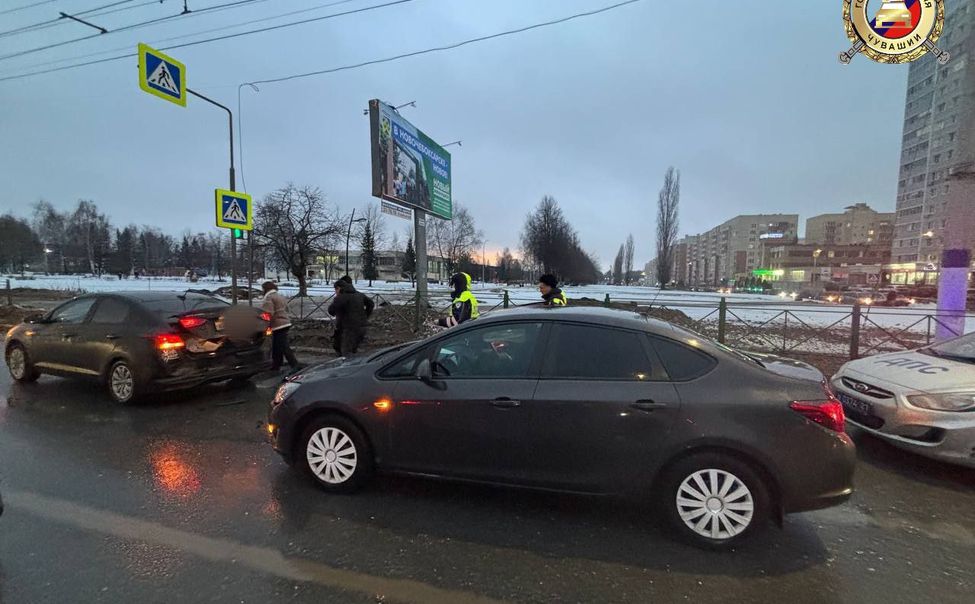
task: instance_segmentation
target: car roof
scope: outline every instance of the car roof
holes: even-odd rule
[[[182,293],[178,292],[150,291],[124,291],[122,292],[108,292],[96,295],[105,296],[109,295],[121,297],[136,302],[149,302],[169,300],[180,298],[186,300],[212,300],[217,299],[211,296],[203,294],[190,292]]]
[[[546,307],[539,305],[491,311],[482,315],[476,322],[480,323],[526,319],[586,323],[597,325],[638,330],[661,335],[674,336],[674,327],[667,322],[645,316],[634,311],[597,307],[574,306],[564,307]]]

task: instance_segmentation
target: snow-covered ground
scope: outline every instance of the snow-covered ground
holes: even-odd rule
[[[584,298],[603,300],[608,294],[613,301],[634,301],[641,305],[665,306],[683,312],[694,319],[716,320],[720,298],[725,296],[729,305],[729,321],[744,321],[755,326],[767,321],[780,326],[788,319],[790,325],[800,327],[803,322],[812,327],[823,327],[831,325],[849,326],[852,307],[848,305],[825,305],[793,302],[790,298],[757,294],[728,294],[723,296],[712,293],[677,291],[635,286],[592,285],[565,288],[570,300]],[[52,276],[39,275],[28,279],[10,278],[12,288],[18,287],[93,292],[151,290],[162,291],[184,291],[189,288],[216,289],[230,284],[228,280],[203,279],[193,284],[179,278],[121,279],[116,277]],[[888,329],[908,329],[924,333],[933,323],[936,310],[935,305],[919,305],[905,308],[864,307],[864,316],[871,322]],[[518,305],[540,301],[539,294],[534,286],[512,287],[475,283],[472,288],[484,309],[500,305],[506,289],[512,303]],[[405,302],[414,294],[410,282],[389,282],[375,281],[371,288],[366,281],[358,280],[357,288],[371,295],[378,295],[391,302]],[[430,284],[430,293],[434,304],[449,304],[449,288],[443,285]],[[333,291],[329,283],[315,281],[309,288],[309,295],[319,299],[329,296]],[[281,293],[292,296],[299,291],[294,283],[280,286]],[[969,315],[965,331],[975,330],[975,315]]]

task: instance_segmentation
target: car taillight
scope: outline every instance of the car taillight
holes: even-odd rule
[[[265,321],[270,323],[272,320],[272,316],[270,313],[266,312],[262,312],[260,315],[261,319]]]
[[[201,317],[193,316],[188,316],[186,317],[182,317],[179,319],[179,323],[183,328],[187,329],[191,329],[199,327],[203,325],[207,322],[207,319]]]
[[[806,417],[808,419],[828,429],[841,433],[845,432],[845,417],[842,405],[839,401],[833,398],[823,401],[794,401],[790,404],[790,408]]]
[[[181,337],[177,334],[159,334],[154,337],[155,349],[162,351],[169,351],[185,347],[185,343]]]

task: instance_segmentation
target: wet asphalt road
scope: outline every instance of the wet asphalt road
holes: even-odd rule
[[[864,435],[855,434],[861,458],[855,498],[840,508],[788,517],[784,530],[773,528],[734,553],[705,552],[673,542],[639,503],[452,485],[404,478],[381,478],[360,495],[328,497],[290,469],[263,443],[262,418],[274,381],[239,390],[219,385],[129,408],[114,407],[90,385],[47,378],[27,387],[11,384],[5,369],[0,376],[0,488],[8,508],[0,520],[0,601],[5,604],[53,602],[542,602],[972,602],[975,591],[975,473],[904,454]]]

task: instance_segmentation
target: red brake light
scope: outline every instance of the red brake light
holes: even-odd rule
[[[790,404],[790,408],[806,417],[808,419],[823,426],[828,429],[841,433],[845,432],[845,417],[842,405],[838,400],[831,398],[829,400],[823,401],[795,401]]]
[[[188,316],[179,318],[179,323],[183,328],[187,329],[191,329],[199,327],[205,324],[208,321],[204,318],[196,316]]]
[[[177,334],[159,334],[154,337],[155,346],[158,350],[163,351],[172,350],[182,348],[186,345],[181,337]]]
[[[265,321],[270,323],[272,320],[272,316],[270,313],[266,312],[262,312],[260,315],[261,319]]]

